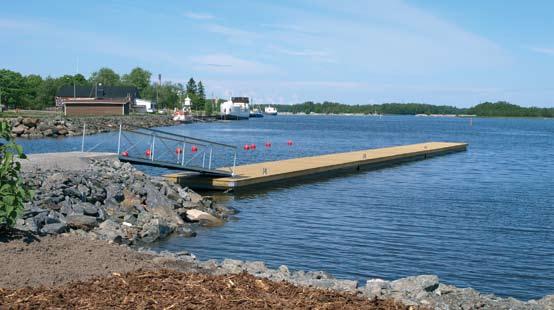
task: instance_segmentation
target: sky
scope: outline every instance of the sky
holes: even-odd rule
[[[486,101],[504,100],[524,106],[554,107],[554,1],[476,0],[459,1],[407,0],[282,0],[278,1],[250,0],[218,1],[177,0],[155,1],[50,1],[36,0],[18,1],[0,0],[0,67],[28,74],[35,74],[56,76],[78,72],[86,76],[102,67],[108,67],[123,75],[137,65],[161,76],[163,81],[185,82],[191,77],[204,82],[209,97],[250,96],[255,103],[287,104],[308,101],[335,101],[350,104],[361,104],[391,102],[416,102],[467,107]]]

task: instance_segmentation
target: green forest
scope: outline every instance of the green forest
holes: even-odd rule
[[[205,86],[201,81],[196,82],[192,77],[185,85],[168,81],[161,84],[152,81],[152,73],[138,66],[127,73],[121,75],[109,68],[102,68],[94,72],[87,78],[81,74],[65,75],[58,77],[43,77],[34,74],[26,75],[6,69],[0,69],[0,103],[10,108],[41,110],[55,106],[55,94],[62,85],[92,86],[96,83],[101,83],[105,86],[134,86],[138,88],[141,98],[158,102],[158,108],[171,108],[180,107],[183,99],[188,96],[192,99],[193,109],[197,111],[205,111],[208,115],[213,112],[213,101],[206,99]],[[554,117],[554,108],[523,107],[503,101],[495,102],[485,102],[469,108],[459,108],[454,106],[417,103],[392,103],[357,105],[352,105],[326,101],[322,103],[309,101],[303,103],[288,105],[275,105],[280,112],[300,113],[337,114],[351,113],[356,114],[368,114],[372,113],[402,115],[429,114],[467,114],[488,117]]]
[[[181,101],[188,95],[192,100],[194,110],[207,110],[210,114],[213,104],[206,102],[205,87],[201,81],[197,82],[191,77],[186,85],[169,81],[159,84],[151,81],[152,73],[137,66],[128,73],[121,75],[109,68],[102,68],[94,72],[87,78],[81,74],[65,75],[58,77],[43,77],[34,74],[26,75],[6,69],[0,69],[0,103],[12,109],[27,109],[40,110],[55,106],[55,95],[58,89],[64,85],[91,86],[101,82],[104,86],[134,86],[138,88],[141,98],[155,101],[158,97],[158,108],[172,108],[181,106]]]
[[[300,104],[286,105],[275,105],[279,112],[301,113],[336,114],[343,114],[347,113],[358,114],[370,114],[375,113],[382,114],[405,115],[428,114],[474,115],[488,117],[554,117],[554,108],[523,107],[502,101],[496,102],[485,102],[469,108],[458,108],[453,106],[441,105],[434,105],[418,103],[393,103],[358,105],[350,105],[333,102],[316,103],[309,101]]]

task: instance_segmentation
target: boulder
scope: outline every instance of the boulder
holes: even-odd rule
[[[74,214],[75,215],[70,215],[66,217],[66,222],[69,227],[75,229],[81,229],[87,231],[88,231],[97,226],[98,224],[96,217],[86,215],[82,215]]]
[[[52,224],[47,224],[42,227],[40,231],[44,234],[60,234],[66,232],[68,229],[67,225],[63,223],[50,223]]]
[[[217,226],[222,224],[222,220],[217,218],[214,216],[206,212],[197,209],[186,210],[186,216],[189,221],[196,222],[201,222],[209,226]]]
[[[99,210],[96,206],[91,204],[92,203],[82,203],[81,206],[83,209],[84,216],[85,215],[97,217],[99,212]]]
[[[142,230],[140,234],[141,241],[148,243],[150,243],[162,238],[167,237],[173,230],[164,220],[160,219],[153,219],[144,225]]]
[[[387,281],[380,279],[371,279],[366,281],[366,285],[365,286],[361,291],[365,296],[371,299],[381,296],[385,290],[390,289],[390,283]]]
[[[25,132],[26,128],[24,125],[20,124],[20,125],[15,126],[17,127],[12,128],[11,132],[14,134],[19,135],[23,134]]]
[[[31,128],[36,126],[38,122],[38,119],[30,118],[23,118],[21,122],[21,123],[27,127]]]
[[[407,292],[412,293],[415,295],[423,291],[427,292],[431,292],[435,290],[439,287],[439,278],[435,275],[422,275],[418,276],[408,277],[396,280],[390,283],[392,291],[403,292]]]

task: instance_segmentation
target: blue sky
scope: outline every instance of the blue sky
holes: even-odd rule
[[[59,75],[78,71],[86,76],[100,67],[108,66],[123,74],[138,65],[162,76],[163,80],[182,82],[192,76],[203,81],[210,96],[248,95],[260,103],[293,103],[309,100],[320,101],[329,100],[352,104],[392,102],[422,102],[467,107],[483,101],[505,100],[525,106],[554,107],[554,1],[472,1],[391,0],[385,1],[358,0],[204,1],[189,0],[171,1],[3,1],[0,16],[0,66],[26,74]]]

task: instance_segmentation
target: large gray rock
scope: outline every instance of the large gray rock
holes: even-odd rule
[[[38,119],[32,118],[23,118],[21,122],[21,123],[27,127],[31,128],[36,126],[38,122]]]
[[[99,238],[99,239],[104,240],[110,241],[118,243],[130,243],[122,229],[121,225],[114,221],[109,219],[100,224],[94,231]]]
[[[96,217],[84,215],[70,215],[66,217],[66,222],[69,227],[75,229],[81,229],[87,231],[91,230],[92,229],[98,225],[98,223],[96,219]]]
[[[217,226],[222,224],[222,220],[206,212],[197,209],[186,210],[186,216],[189,221],[197,222],[201,222],[207,226]]]
[[[375,298],[376,297],[380,297],[386,290],[390,289],[390,282],[380,279],[371,279],[366,281],[366,285],[365,286],[361,291],[365,296],[371,299]]]
[[[435,275],[422,275],[416,276],[408,277],[396,280],[390,283],[392,291],[403,292],[410,292],[419,293],[420,291],[431,292],[439,287],[439,278]]]
[[[227,274],[237,274],[242,273],[245,269],[244,262],[240,260],[230,259],[226,259],[222,262],[221,267],[223,272]]]
[[[21,125],[18,125],[12,128],[11,132],[14,134],[19,135],[23,134],[25,132],[26,128],[24,125],[20,124]]]
[[[161,219],[153,219],[144,225],[140,234],[141,241],[148,243],[150,243],[162,238],[167,237],[171,233],[172,233],[174,229],[168,223]]]
[[[67,225],[63,223],[50,223],[52,224],[48,224],[44,225],[41,229],[41,232],[44,234],[60,234],[66,232],[68,229]]]
[[[263,261],[253,261],[251,262],[246,262],[245,261],[244,266],[247,272],[254,275],[263,274],[268,272],[268,269]]]

